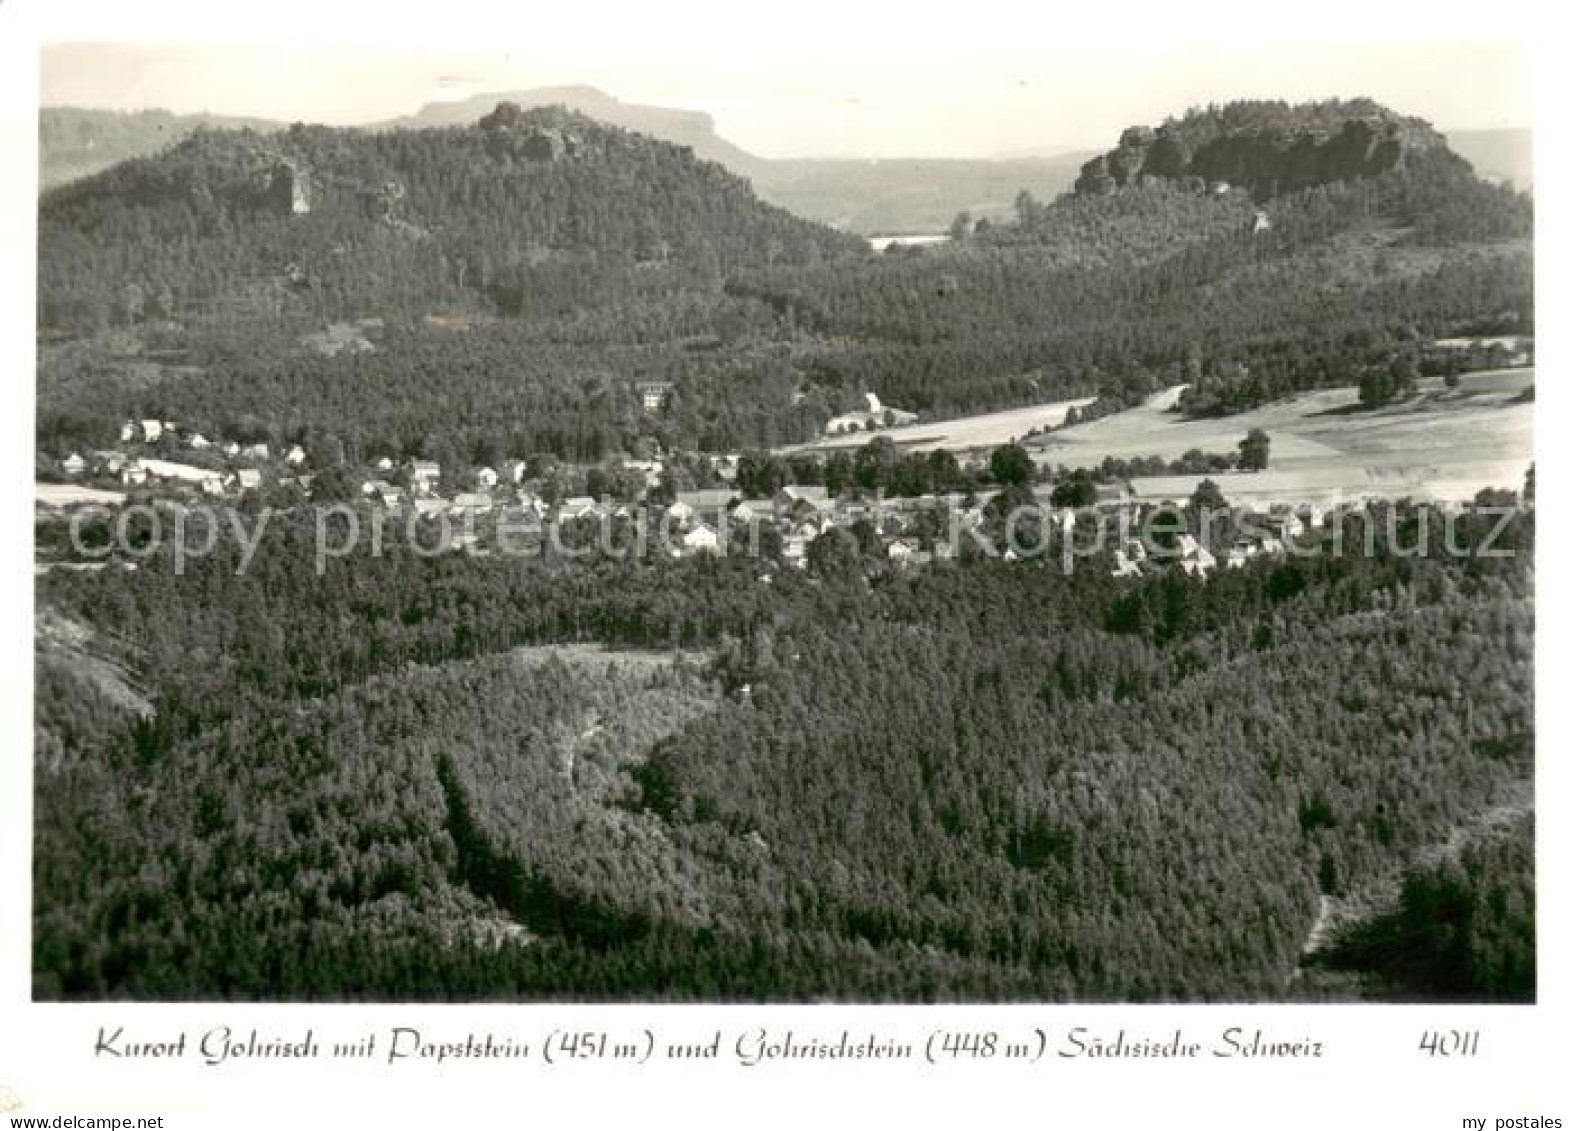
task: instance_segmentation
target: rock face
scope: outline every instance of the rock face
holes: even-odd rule
[[[280,159],[272,168],[267,192],[268,206],[280,215],[302,215],[311,211],[311,199],[308,179],[302,170],[289,161]]]
[[[1396,114],[1366,99],[1289,106],[1284,103],[1236,103],[1195,111],[1154,128],[1133,127],[1124,131],[1116,148],[1084,164],[1074,189],[1078,195],[1109,194],[1149,176],[1243,187],[1261,199],[1328,182],[1377,176],[1397,167],[1412,152],[1444,146],[1444,140],[1424,122]]]
[[[583,138],[574,127],[574,116],[563,108],[547,107],[525,111],[515,103],[505,101],[497,104],[494,110],[480,119],[478,124],[487,137],[488,146],[494,153],[511,155],[532,163],[550,163],[577,156],[583,148]]]
[[[391,224],[397,219],[396,213],[400,203],[406,195],[406,190],[399,181],[389,179],[376,188],[363,191],[360,198],[363,213],[368,219]]]

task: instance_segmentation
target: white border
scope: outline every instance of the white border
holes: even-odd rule
[[[876,36],[881,50],[899,52],[903,27],[944,29],[964,51],[1031,35],[1084,37],[1090,51],[1118,51],[1121,43],[1249,42],[1251,38],[1465,39],[1487,29],[1535,44],[1540,59],[1541,107],[1563,106],[1557,37],[1529,3],[1388,5],[1343,2],[1264,8],[1255,3],[1109,5],[1085,15],[990,3],[924,8],[813,3],[747,11],[716,3],[585,4],[567,12],[451,0],[420,14],[367,3],[336,5],[286,0],[242,8],[199,3],[0,3],[0,140],[6,159],[0,190],[0,335],[12,385],[4,418],[5,474],[0,528],[8,532],[3,606],[8,639],[0,795],[0,1080],[36,1114],[165,1114],[171,1126],[272,1126],[286,1118],[322,1127],[339,1118],[403,1127],[460,1112],[507,1126],[598,1126],[618,1116],[657,1125],[799,1127],[808,1111],[833,1127],[874,1120],[878,1126],[939,1125],[1459,1128],[1462,1115],[1571,1117],[1565,1070],[1566,947],[1563,715],[1567,607],[1552,567],[1540,587],[1539,866],[1540,1004],[1528,1008],[1350,1007],[550,1007],[60,1006],[29,1003],[30,664],[31,532],[34,160],[38,42],[69,39],[187,41],[248,37],[423,47],[582,35],[656,51],[668,37],[715,37],[717,59],[751,24],[760,50],[802,52],[807,76],[814,42],[841,35]],[[792,1064],[749,1070],[726,1063],[625,1068],[609,1064],[457,1063],[445,1066],[321,1063],[206,1068],[197,1063],[94,1062],[90,1051],[97,1026],[126,1024],[147,1033],[227,1025],[286,1033],[314,1026],[319,1038],[402,1024],[453,1034],[482,1029],[538,1041],[550,1030],[580,1025],[628,1034],[654,1024],[672,1038],[763,1025],[829,1035],[843,1028],[905,1036],[919,1045],[935,1026],[1060,1032],[1073,1025],[1158,1036],[1176,1027],[1205,1037],[1233,1025],[1324,1041],[1331,1054],[1319,1062],[1077,1062],[880,1065]],[[1540,434],[1550,438],[1541,469],[1540,561],[1562,563],[1569,548],[1555,522],[1568,485],[1554,446],[1567,409],[1557,325],[1540,334]],[[1551,112],[1538,119],[1540,309],[1565,310],[1564,231],[1554,202],[1566,197],[1564,131]],[[1478,1060],[1432,1061],[1415,1050],[1425,1028],[1482,1029],[1486,1048]]]

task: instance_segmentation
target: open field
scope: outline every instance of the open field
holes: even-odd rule
[[[513,649],[510,654],[521,667],[531,668],[555,659],[572,666],[580,666],[599,671],[614,665],[628,671],[647,672],[672,667],[679,658],[692,665],[702,665],[712,658],[711,654],[700,650],[676,651],[639,649],[615,649],[596,643],[575,643],[523,646]]]
[[[1362,410],[1355,387],[1318,390],[1231,417],[1188,421],[1171,412],[1181,386],[1166,390],[1140,407],[1047,436],[1031,446],[1039,465],[1092,468],[1108,457],[1158,456],[1170,460],[1190,450],[1231,453],[1250,428],[1261,427],[1271,436],[1271,472],[1252,486],[1246,473],[1219,478],[1223,491],[1285,501],[1294,493],[1309,496],[1409,495],[1448,500],[1468,499],[1487,486],[1518,488],[1533,457],[1533,404],[1517,402],[1517,396],[1534,382],[1532,368],[1465,375],[1458,389],[1447,391],[1439,380],[1426,381],[1412,400],[1379,410]]]
[[[1034,428],[1057,427],[1065,419],[1071,407],[1082,407],[1093,402],[1093,397],[1031,406],[945,421],[912,424],[878,431],[846,434],[781,449],[783,453],[816,452],[861,448],[875,436],[886,436],[903,449],[917,451],[945,449],[956,451],[994,447],[1023,437]]]

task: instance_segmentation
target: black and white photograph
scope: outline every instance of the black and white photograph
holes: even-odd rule
[[[785,9],[709,24],[702,55],[647,13],[636,38],[583,12],[503,35],[364,45],[265,34],[53,37],[36,44],[36,155],[11,150],[35,246],[20,314],[33,387],[14,396],[31,513],[31,679],[12,690],[30,731],[18,914],[30,1007],[277,1006],[530,1006],[588,1006],[779,1008],[1041,1007],[1040,1056],[1318,1058],[1302,1034],[1343,1007],[1484,1007],[1485,1024],[1542,1000],[1538,807],[1536,483],[1536,413],[1535,114],[1528,44],[1508,34],[1461,37],[1163,35],[1109,17],[1078,38],[965,10],[823,22],[810,38]],[[903,1056],[856,1029],[734,1042],[741,1060]],[[186,1054],[78,1011],[95,1062]],[[1477,1020],[1403,1038],[1450,1063],[1490,1052]],[[1189,1054],[1161,1011],[1205,1005],[1237,1014]],[[943,1055],[1028,1057],[1032,1039],[948,1033]],[[1141,1026],[1067,1027],[1066,1009],[1141,1006]],[[215,1053],[194,1035],[201,1058],[316,1056],[256,1037]],[[1293,1009],[1291,1031],[1252,1020],[1252,1007]],[[533,1056],[498,1036],[484,1057]]]

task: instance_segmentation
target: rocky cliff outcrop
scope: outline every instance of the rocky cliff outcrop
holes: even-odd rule
[[[1211,186],[1247,187],[1259,200],[1323,183],[1377,176],[1398,167],[1411,153],[1445,147],[1444,139],[1422,120],[1400,116],[1366,99],[1293,105],[1277,102],[1245,102],[1191,111],[1156,128],[1133,127],[1124,131],[1116,147],[1084,164],[1074,190],[1081,195],[1106,195],[1138,182],[1143,177],[1201,181]]]

